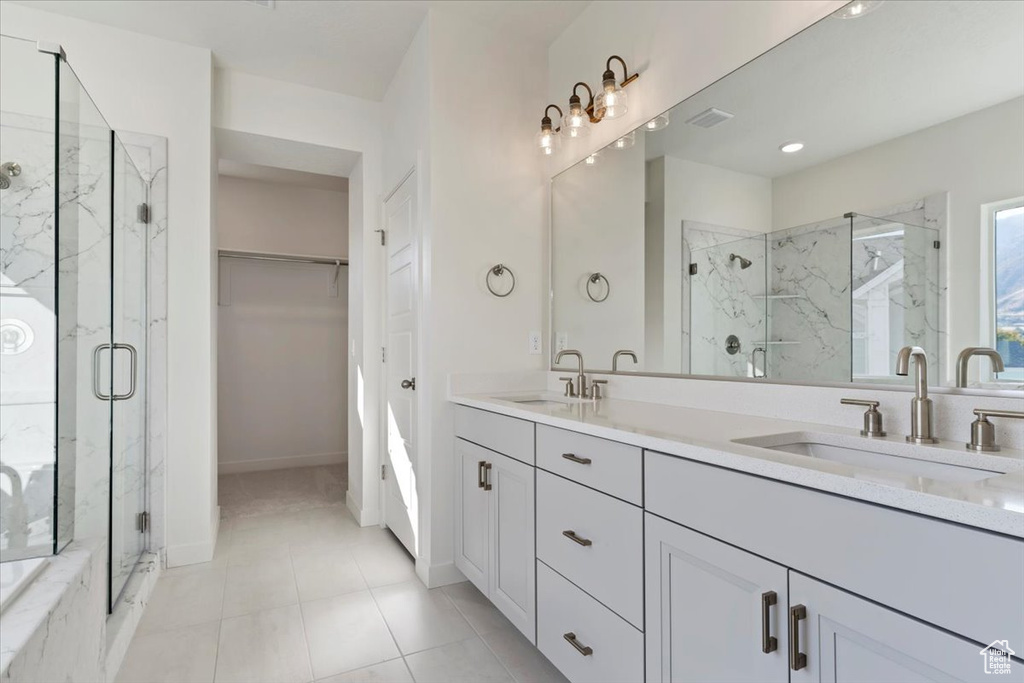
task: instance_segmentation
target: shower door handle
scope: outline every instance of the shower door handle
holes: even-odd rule
[[[767,354],[765,348],[758,346],[751,353],[751,358],[752,374],[753,378],[765,378],[767,375]],[[758,374],[757,358],[758,352],[760,352],[764,366],[760,374]]]
[[[123,349],[129,351],[130,357],[130,383],[128,392],[124,394],[113,394],[112,399],[116,401],[130,399],[135,395],[137,382],[138,358],[138,354],[136,349],[133,345],[125,343],[116,343],[111,346],[113,350]]]
[[[100,400],[106,401],[113,397],[109,394],[103,393],[100,383],[100,354],[105,349],[112,349],[112,344],[106,343],[98,345],[94,348],[92,356],[93,392],[95,397]]]

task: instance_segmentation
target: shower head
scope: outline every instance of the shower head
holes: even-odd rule
[[[21,169],[20,165],[14,162],[6,162],[0,166],[0,189],[8,189],[10,186],[12,177],[16,177],[21,174]]]
[[[745,269],[749,268],[753,264],[750,260],[738,255],[732,252],[729,257],[730,262],[737,260],[739,260],[741,269]]]

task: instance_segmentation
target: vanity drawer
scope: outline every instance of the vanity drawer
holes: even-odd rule
[[[642,633],[539,560],[537,566],[538,604],[538,649],[573,683],[590,683],[600,681],[644,681],[644,638]],[[575,637],[575,642],[582,648],[591,648],[589,653],[581,652],[567,639],[567,635]]]
[[[531,465],[535,465],[534,448],[534,423],[464,406],[455,406],[455,433],[457,437]]]
[[[537,471],[537,557],[638,628],[643,629],[643,511],[637,507],[543,471]],[[577,540],[567,536],[565,532],[572,532]]]
[[[537,466],[637,505],[642,505],[642,493],[643,457],[641,448],[543,425],[537,425]]]

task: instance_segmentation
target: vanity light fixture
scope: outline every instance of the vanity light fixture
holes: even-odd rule
[[[793,141],[787,142],[779,146],[779,150],[787,154],[792,154],[801,151],[804,147],[804,143],[797,141]]]
[[[625,61],[617,55],[613,55],[606,61],[606,69],[602,77],[603,92],[598,95],[595,101],[594,116],[599,120],[606,118],[611,119],[618,118],[627,112],[627,98],[624,88],[639,76],[636,72],[630,77]],[[616,60],[622,65],[623,77],[622,83],[617,85],[612,67],[612,60]]]
[[[589,132],[591,119],[590,113],[593,109],[594,98],[593,93],[589,86],[583,82],[579,82],[574,85],[573,92],[569,99],[569,110],[562,121],[562,134],[571,139],[575,139],[586,136]],[[588,91],[589,100],[585,109],[577,92],[580,85]]]
[[[632,131],[615,140],[611,145],[614,149],[628,149],[634,146],[635,140],[635,131]]]
[[[669,112],[665,112],[648,121],[644,126],[644,129],[649,132],[661,130],[667,127],[669,123]]]
[[[552,155],[558,144],[558,133],[560,129],[552,129],[552,119],[547,115],[551,108],[557,109],[560,119],[562,115],[562,111],[557,105],[549,104],[545,110],[545,114],[541,122],[541,129],[536,136],[536,140],[541,153],[546,156]]]
[[[841,19],[854,19],[859,18],[877,9],[883,2],[883,0],[855,0],[857,1],[851,2],[835,12],[834,15]]]

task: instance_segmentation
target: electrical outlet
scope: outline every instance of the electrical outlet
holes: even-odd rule
[[[540,355],[542,351],[541,332],[537,331],[531,331],[528,336],[528,353],[531,355]]]
[[[568,349],[568,341],[566,333],[558,333],[556,336],[556,346],[555,353]]]

